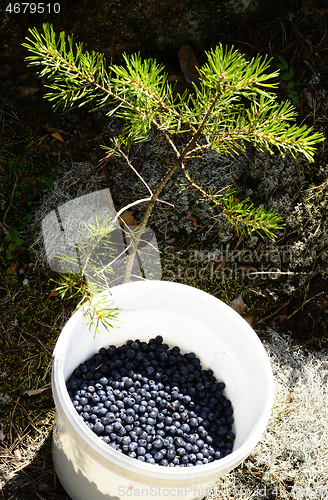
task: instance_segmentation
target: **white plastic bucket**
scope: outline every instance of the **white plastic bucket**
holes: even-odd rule
[[[121,500],[126,497],[157,498],[162,497],[177,498],[185,500],[205,497],[207,489],[218,477],[227,473],[246,458],[259,441],[268,421],[274,398],[274,383],[270,363],[262,344],[253,330],[234,310],[216,298],[202,291],[182,284],[160,281],[143,281],[121,285],[111,289],[115,301],[122,310],[119,316],[120,327],[110,333],[104,328],[96,338],[82,322],[82,311],[78,310],[66,324],[55,347],[52,377],[52,389],[57,411],[52,450],[54,466],[61,483],[73,500]],[[203,368],[212,368],[217,379],[226,383],[226,394],[233,404],[235,422],[233,430],[236,434],[233,452],[224,458],[205,465],[180,468],[163,467],[145,463],[121,454],[103,442],[86,426],[72,405],[65,384],[74,369],[100,349],[111,344],[120,345],[131,339],[147,340],[157,335],[162,335],[166,344],[179,346],[183,352],[193,351],[200,358]]]

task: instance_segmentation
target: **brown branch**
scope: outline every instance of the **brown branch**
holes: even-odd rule
[[[208,199],[213,203],[214,203],[222,212],[224,208],[222,204],[218,202],[211,196],[207,193],[199,186],[195,183],[194,183],[190,177],[188,172],[186,171],[184,161],[181,166],[182,169],[184,174],[190,185],[192,187],[199,191],[202,195],[203,196]]]
[[[160,182],[153,194],[150,201],[147,206],[140,224],[140,229],[145,229],[149,218],[161,191],[167,183],[179,166],[182,165],[188,153],[190,152],[201,136],[205,125],[219,97],[218,93],[213,100],[201,122],[196,133],[194,135],[190,140],[181,153],[179,153],[175,145],[167,133],[161,130],[159,126],[158,128],[163,134],[175,153],[176,159],[173,165]],[[137,246],[140,240],[141,234],[135,238],[133,247],[127,259],[123,283],[127,283],[129,281],[131,274]]]
[[[323,291],[311,297],[304,302],[303,302],[301,306],[299,307],[292,313],[286,318],[287,320],[291,318],[293,316],[298,312],[303,309],[304,306],[311,301],[317,297],[327,292],[325,291]]]

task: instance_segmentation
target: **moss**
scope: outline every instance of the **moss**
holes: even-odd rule
[[[270,299],[258,293],[259,285],[258,281],[252,281],[246,278],[241,270],[236,267],[234,262],[224,262],[225,266],[222,270],[217,267],[217,261],[211,245],[206,246],[203,243],[201,251],[199,242],[191,243],[189,239],[190,247],[186,250],[176,250],[168,245],[162,244],[159,245],[161,254],[162,270],[162,279],[177,282],[197,288],[215,296],[229,305],[235,299],[241,294],[244,302],[247,307],[243,315],[245,317],[251,315],[258,316],[267,312],[272,305]],[[184,243],[188,243],[187,237]]]
[[[7,403],[3,402],[1,410],[1,420],[4,425],[14,425],[20,428],[25,428],[36,413],[42,417],[42,422],[53,409],[54,405],[52,398],[50,385],[52,358],[52,352],[59,334],[63,322],[67,319],[70,309],[64,309],[64,302],[50,295],[55,285],[40,271],[34,283],[21,289],[4,302],[0,301],[0,316],[2,320],[0,342],[0,349],[2,354],[1,363],[3,376],[0,382],[0,392],[10,398]],[[27,390],[45,388],[42,393],[31,396],[26,395]],[[28,408],[27,413],[23,411],[12,412],[15,405]]]

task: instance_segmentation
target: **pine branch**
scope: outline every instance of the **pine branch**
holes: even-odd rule
[[[162,67],[153,59],[142,60],[140,54],[124,55],[124,66],[112,65],[106,71],[106,62],[102,54],[83,52],[82,44],[73,44],[73,37],[67,37],[68,49],[64,32],[60,33],[57,41],[52,26],[43,25],[44,34],[40,35],[35,28],[29,30],[34,38],[23,45],[34,55],[27,57],[30,65],[43,65],[40,75],[48,76],[50,92],[47,97],[58,106],[68,107],[77,101],[80,106],[95,98],[99,108],[109,102],[115,105],[111,112],[125,120],[123,135],[116,143],[116,147],[108,149],[107,157],[112,154],[120,154],[129,166],[129,160],[121,146],[127,139],[128,143],[146,140],[153,128],[162,135],[172,149],[175,159],[154,191],[142,179],[150,194],[148,200],[139,200],[135,203],[148,201],[140,226],[141,233],[135,236],[128,259],[124,281],[128,280],[139,240],[162,190],[177,169],[181,166],[190,185],[208,199],[227,217],[237,231],[252,230],[266,234],[270,238],[274,237],[272,231],[281,227],[281,221],[276,215],[261,208],[256,208],[246,200],[241,201],[226,193],[219,201],[192,181],[184,166],[185,160],[196,154],[212,149],[221,154],[230,154],[237,149],[244,153],[246,142],[252,143],[258,151],[268,150],[271,154],[277,149],[281,154],[288,151],[294,156],[302,153],[309,161],[313,161],[316,145],[324,140],[323,134],[305,126],[299,127],[295,124],[296,112],[289,102],[279,104],[275,101],[276,97],[269,89],[274,89],[279,84],[274,80],[279,72],[268,72],[270,61],[257,55],[250,61],[232,47],[228,49],[220,45],[207,53],[207,62],[200,70],[200,84],[194,87],[194,92],[175,96]],[[182,138],[178,144],[173,138],[177,135]]]
[[[236,191],[232,195],[231,191],[225,191],[221,197],[220,202],[215,199],[213,195],[208,193],[204,190],[192,180],[188,172],[185,168],[185,164],[183,162],[182,169],[184,174],[190,186],[200,192],[203,198],[207,199],[218,208],[223,215],[232,223],[238,235],[239,231],[243,233],[248,232],[252,229],[258,233],[263,239],[263,233],[271,239],[274,239],[274,235],[271,230],[282,228],[282,219],[272,212],[267,211],[262,207],[258,208],[254,208],[253,204],[246,205],[249,200],[239,201],[236,197]]]

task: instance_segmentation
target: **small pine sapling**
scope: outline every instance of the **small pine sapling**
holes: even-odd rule
[[[121,157],[132,169],[127,153],[132,143],[145,141],[152,132],[163,135],[172,151],[172,163],[164,165],[165,174],[153,192],[144,180],[150,195],[128,206],[145,203],[146,207],[136,235],[130,234],[131,247],[126,264],[124,282],[129,282],[135,256],[142,231],[146,229],[150,216],[162,190],[177,169],[181,169],[190,187],[194,188],[214,206],[214,217],[223,214],[233,225],[237,232],[255,232],[274,240],[274,230],[282,227],[282,220],[272,211],[255,207],[247,200],[239,200],[235,191],[229,187],[216,195],[203,189],[192,180],[193,176],[189,171],[190,159],[203,156],[210,150],[229,155],[245,151],[248,142],[259,151],[267,151],[271,154],[289,152],[294,157],[301,153],[312,163],[317,144],[324,140],[323,135],[304,125],[299,127],[295,122],[297,114],[293,105],[289,102],[277,103],[275,94],[270,90],[277,87],[279,72],[267,72],[271,61],[258,55],[249,61],[237,50],[220,45],[206,52],[207,62],[199,69],[199,82],[193,84],[193,91],[177,94],[168,82],[163,66],[152,59],[142,59],[139,54],[123,55],[124,65],[107,64],[103,55],[95,52],[83,51],[82,43],[73,43],[73,37],[61,32],[57,38],[52,26],[45,24],[41,35],[35,28],[29,30],[33,38],[22,45],[32,54],[26,58],[30,66],[41,66],[40,76],[47,76],[49,92],[46,97],[58,108],[66,109],[74,105],[82,106],[91,101],[95,103],[94,110],[111,104],[112,109],[108,114],[122,118],[125,124],[122,134],[113,139],[111,146],[104,146],[107,158],[113,155]]]

